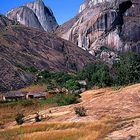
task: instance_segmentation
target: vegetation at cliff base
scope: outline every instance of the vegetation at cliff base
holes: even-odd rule
[[[95,64],[89,64],[85,66],[82,70],[77,73],[77,78],[80,79],[87,79],[88,83],[88,87],[90,88],[94,86],[102,87],[111,86],[120,86],[132,84],[140,82],[140,57],[134,53],[130,52],[123,54],[120,55],[119,59],[115,61],[113,65],[111,67],[107,65],[107,64],[103,62],[99,62]]]

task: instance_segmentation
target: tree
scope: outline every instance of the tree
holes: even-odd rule
[[[114,64],[112,68],[113,68],[113,76],[114,84],[121,85],[127,85],[131,83],[135,83],[140,82],[140,57],[136,54],[132,52],[127,52],[129,53],[123,54],[121,55],[119,59],[120,60],[115,63]]]
[[[83,68],[84,69],[80,71],[77,75],[78,79],[83,79],[81,80],[87,79],[88,81],[88,86],[89,88],[94,85],[101,86],[99,87],[108,86],[112,83],[111,82],[110,71],[108,66],[106,66],[108,65],[102,62],[100,62],[93,64],[89,64]]]
[[[104,63],[100,63],[96,65],[96,67],[95,71],[92,76],[92,82],[93,84],[98,86],[101,87],[110,86],[111,84],[111,80],[109,67]]]

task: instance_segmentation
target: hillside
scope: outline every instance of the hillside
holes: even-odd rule
[[[45,70],[58,71],[75,72],[81,68],[86,64],[94,61],[94,58],[88,52],[81,49],[77,47],[77,46],[70,42],[60,38],[52,34],[33,28],[26,27],[22,25],[21,25],[17,22],[10,20],[4,16],[0,15],[0,31],[1,29],[0,36],[0,91],[4,91],[17,89],[23,87],[28,84],[34,79],[34,74],[29,70],[31,69],[40,70],[47,69]]]
[[[58,137],[61,140],[61,136],[66,132],[67,135],[65,136],[67,140],[70,140],[70,134],[74,140],[92,140],[102,138],[102,140],[106,138],[107,140],[116,139],[125,139],[132,135],[136,137],[140,136],[140,109],[139,111],[140,103],[140,84],[136,84],[128,87],[121,88],[117,90],[110,88],[106,88],[90,90],[85,92],[81,94],[81,102],[77,104],[73,105],[52,108],[40,111],[39,113],[45,118],[44,122],[41,122],[37,124],[32,123],[34,115],[29,115],[27,120],[23,127],[13,126],[15,124],[11,122],[11,126],[3,131],[0,132],[0,135],[10,132],[14,137],[14,138],[18,137],[22,137],[24,139],[28,138],[31,139],[31,136],[35,136],[35,140],[42,136],[42,140],[45,136],[50,136],[49,140],[54,140]],[[83,106],[87,110],[86,117],[78,117],[74,112],[74,108],[79,106]],[[15,136],[16,131],[17,133],[18,128],[22,129],[27,128],[30,130],[29,135],[25,130],[24,135],[20,135],[23,131],[19,129],[19,136]],[[50,125],[50,127],[45,129],[46,125]],[[33,129],[37,126],[39,130]],[[84,128],[84,127],[88,129],[89,133]],[[58,133],[55,131],[58,130]],[[78,128],[80,131],[79,133]],[[84,130],[86,133],[85,135]]]

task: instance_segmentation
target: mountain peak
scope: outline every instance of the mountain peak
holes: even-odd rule
[[[18,8],[12,9],[11,11],[7,12],[6,16],[10,19],[18,21],[22,24],[26,25],[25,26],[37,28],[42,30],[42,29],[48,32],[52,32],[57,28],[58,24],[55,18],[51,9],[44,4],[43,0],[35,0],[34,2],[28,3],[26,5],[25,4],[23,9],[23,6],[22,6]]]
[[[43,0],[36,0],[33,2],[32,3],[42,4],[45,5]]]

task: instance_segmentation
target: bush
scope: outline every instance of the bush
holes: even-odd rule
[[[66,82],[65,87],[70,90],[76,90],[80,89],[80,85],[79,84],[76,80],[71,79],[67,81]]]
[[[58,96],[57,101],[56,101],[59,106],[70,105],[71,104],[78,103],[78,99],[77,101],[78,97],[77,96],[73,94],[74,95],[70,94],[66,94],[68,95],[60,95]]]
[[[86,116],[86,109],[83,107],[75,107],[74,109],[76,114],[81,117]]]
[[[25,71],[29,72],[34,73],[38,72],[38,69],[35,67],[33,66],[25,69],[27,70]]]
[[[17,114],[15,119],[18,125],[20,125],[24,123],[24,119],[23,121],[24,115],[21,113],[19,113]]]
[[[61,106],[68,105],[76,103],[78,103],[78,97],[79,99],[78,95],[72,94],[57,94],[55,95],[51,96],[53,97],[49,97],[45,99],[40,100],[40,104],[42,105],[47,104],[53,104]]]
[[[40,122],[42,120],[41,116],[37,113],[36,112],[35,121],[36,122]]]

